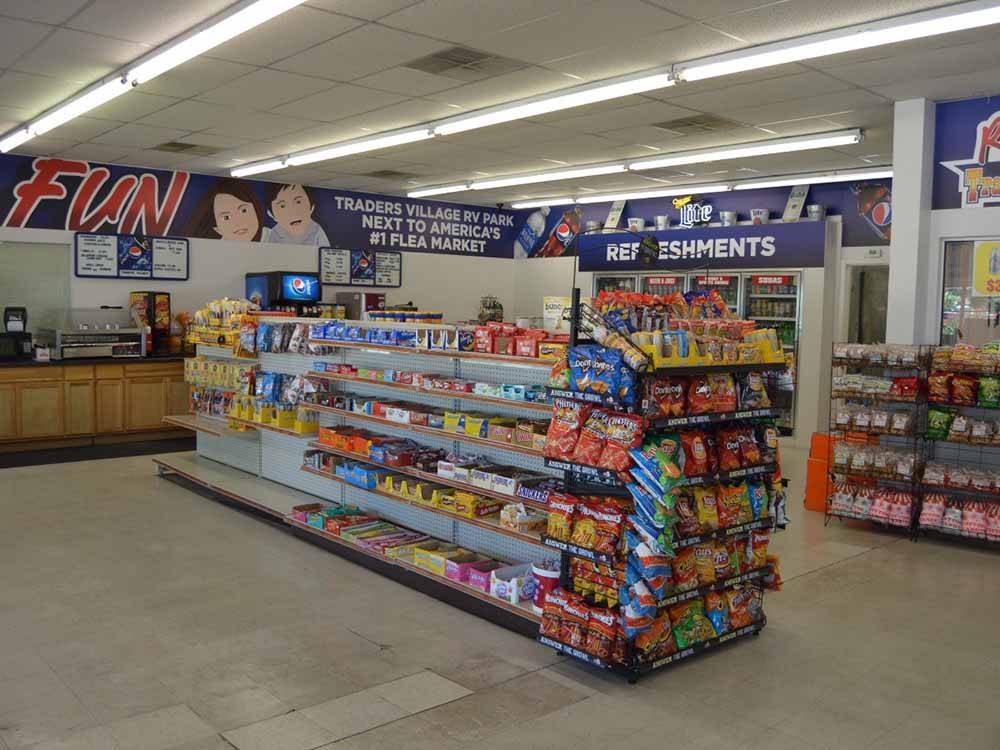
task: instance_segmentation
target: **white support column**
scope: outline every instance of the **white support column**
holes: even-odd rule
[[[886,342],[899,344],[928,343],[924,325],[926,305],[938,302],[925,299],[932,254],[929,245],[929,236],[933,173],[933,157],[935,133],[935,103],[924,99],[896,102],[894,110],[892,209],[892,225]]]

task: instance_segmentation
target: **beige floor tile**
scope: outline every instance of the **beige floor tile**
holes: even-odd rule
[[[222,696],[212,696],[197,702],[191,707],[199,716],[219,731],[232,729],[287,713],[292,709],[262,687],[252,687]]]
[[[470,690],[454,682],[429,671],[425,671],[377,686],[370,689],[371,693],[399,707],[409,713],[415,713],[457,700],[471,694]]]
[[[170,750],[232,750],[233,746],[219,735],[214,736],[186,743],[170,748]]]
[[[73,693],[50,671],[5,681],[0,684],[0,737],[11,749],[46,741],[53,741],[99,724]]]
[[[388,748],[404,750],[460,750],[470,745],[455,740],[439,729],[429,724],[419,714],[410,716],[324,746],[321,750],[384,750]]]
[[[114,738],[120,748],[132,750],[168,750],[182,744],[211,737],[216,731],[196,715],[187,706],[179,705],[110,723],[110,728]]]
[[[298,711],[222,733],[225,739],[239,750],[312,750],[334,740],[333,734]]]
[[[135,670],[127,672],[115,672],[73,680],[63,679],[97,721],[103,724],[177,704],[177,695],[147,670]]]
[[[371,690],[366,690],[303,709],[301,713],[328,730],[334,735],[333,739],[339,739],[363,732],[406,716],[409,712],[377,696]]]
[[[39,743],[31,746],[30,750],[125,750],[116,743],[109,726],[101,726],[81,731],[68,736],[60,740]]]
[[[525,673],[527,669],[493,653],[483,652],[478,652],[465,657],[456,663],[454,659],[442,666],[435,665],[435,671],[442,676],[471,690],[475,691],[504,682]]]

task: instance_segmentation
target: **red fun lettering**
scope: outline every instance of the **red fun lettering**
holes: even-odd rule
[[[34,173],[30,179],[20,182],[13,190],[16,200],[3,223],[7,227],[23,227],[39,203],[44,200],[65,198],[67,194],[65,186],[56,180],[63,175],[82,175],[87,173],[89,165],[85,162],[52,158],[38,158],[32,163]]]
[[[138,187],[122,219],[120,231],[124,233],[133,233],[140,229],[145,233],[153,235],[162,235],[167,234],[185,191],[190,175],[186,172],[174,172],[161,208],[157,208],[158,182],[153,175],[143,174],[140,178]]]
[[[106,223],[116,226],[126,201],[135,189],[139,179],[132,175],[126,175],[118,179],[106,198],[92,210],[91,204],[96,194],[109,178],[111,171],[102,167],[91,171],[78,189],[72,201],[67,221],[67,228],[73,231],[91,232],[96,230]]]

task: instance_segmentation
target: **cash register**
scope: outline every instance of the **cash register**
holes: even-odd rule
[[[3,316],[4,330],[0,335],[0,361],[6,361],[32,358],[32,336],[27,331],[27,313],[25,307],[8,306],[4,308]]]

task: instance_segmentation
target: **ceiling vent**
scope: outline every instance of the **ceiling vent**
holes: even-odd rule
[[[480,80],[530,67],[528,63],[459,46],[455,46],[403,64],[402,67],[408,68],[430,74],[468,82]]]
[[[744,126],[735,121],[712,115],[704,114],[656,123],[651,126],[671,133],[679,137],[725,132],[737,129]]]
[[[171,141],[163,143],[153,147],[153,150],[161,151],[171,153],[181,153],[199,156],[212,156],[224,150],[217,147],[188,143]]]
[[[383,169],[361,174],[361,176],[387,180],[409,180],[418,176],[415,174],[389,169]]]

